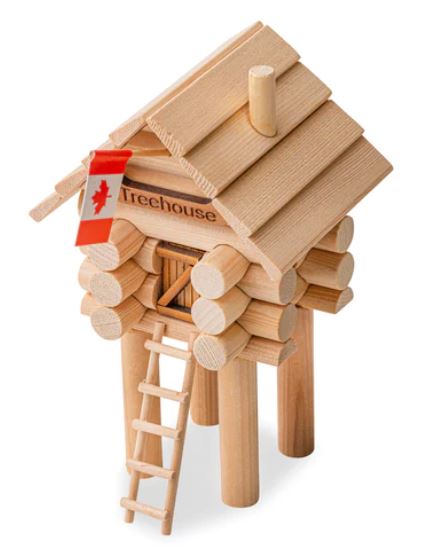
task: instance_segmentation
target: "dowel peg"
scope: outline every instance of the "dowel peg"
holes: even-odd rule
[[[265,136],[271,137],[275,136],[277,132],[276,115],[276,88],[275,71],[271,66],[263,65],[258,65],[249,69],[249,111],[250,121],[253,127],[261,134]]]

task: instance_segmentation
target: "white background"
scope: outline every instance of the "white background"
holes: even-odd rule
[[[428,225],[428,50],[426,2],[364,1],[174,1],[51,1],[3,2],[0,15],[1,73],[0,135],[2,164],[1,271],[0,502],[0,555],[5,558],[26,557],[165,557],[271,556],[297,558],[428,557],[429,456],[428,451]],[[356,224],[354,302],[337,316],[316,315],[316,452],[306,459],[289,459],[276,452],[275,369],[260,366],[261,501],[249,509],[235,510],[220,503],[218,429],[190,426],[172,537],[160,537],[158,522],[139,517],[133,525],[126,525],[118,503],[128,487],[123,462],[122,402],[119,343],[100,340],[78,311],[82,293],[75,279],[82,256],[73,246],[78,223],[75,200],[67,204],[39,225],[31,221],[26,212],[53,189],[54,183],[74,168],[88,151],[103,142],[111,130],[226,39],[259,18],[270,25],[298,50],[303,60],[334,92],[333,98],[366,129],[366,135],[395,166],[395,171],[352,212]],[[149,500],[159,489],[148,481]]]

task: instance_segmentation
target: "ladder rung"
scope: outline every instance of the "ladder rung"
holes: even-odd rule
[[[150,395],[164,398],[182,403],[186,402],[189,396],[187,392],[179,392],[169,389],[161,387],[151,384],[143,382],[138,385],[139,392]]]
[[[122,498],[120,502],[121,506],[129,510],[145,514],[159,520],[165,520],[168,516],[168,511],[161,509],[148,505],[126,498]]]
[[[127,466],[131,469],[139,472],[158,477],[165,479],[173,479],[176,471],[165,468],[151,464],[132,459],[128,459],[127,462]]]
[[[181,431],[176,429],[171,428],[138,419],[134,419],[132,422],[132,427],[136,430],[156,435],[170,438],[175,439],[180,439]]]
[[[145,343],[145,348],[156,353],[162,354],[181,359],[188,361],[193,357],[191,352],[155,341],[148,339]]]

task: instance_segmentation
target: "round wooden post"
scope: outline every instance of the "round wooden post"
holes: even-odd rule
[[[218,404],[218,375],[216,372],[207,370],[197,363],[196,365],[193,388],[191,400],[191,417],[195,424],[206,426],[216,425],[219,423]]]
[[[235,358],[218,372],[219,392],[219,407],[222,498],[225,504],[236,507],[245,507],[255,504],[259,498],[259,468],[258,433],[257,389],[256,363],[239,358]]]
[[[278,367],[278,444],[280,452],[291,457],[303,457],[311,454],[314,449],[314,396],[313,373],[313,311],[299,308],[296,328],[293,336],[297,345],[297,351]]]
[[[151,337],[147,333],[132,330],[124,335],[121,339],[124,405],[125,419],[126,451],[127,460],[132,458],[135,444],[136,432],[131,425],[132,421],[140,416],[140,412],[142,401],[142,395],[138,390],[138,385],[146,378],[149,356],[149,351],[144,348],[145,341]],[[142,461],[152,464],[162,466],[162,446],[160,437],[154,435],[146,434],[142,454]],[[150,411],[148,417],[148,421],[160,424],[160,398],[150,398]],[[141,477],[151,477],[143,473]]]

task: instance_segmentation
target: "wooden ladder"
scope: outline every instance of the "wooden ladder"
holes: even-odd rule
[[[127,465],[131,472],[129,491],[127,498],[122,498],[120,504],[126,509],[125,522],[133,522],[135,512],[139,512],[155,518],[162,521],[161,532],[166,535],[171,534],[174,511],[181,465],[187,423],[189,412],[191,394],[195,369],[195,359],[192,352],[192,346],[195,335],[191,335],[188,345],[188,351],[173,347],[162,343],[165,325],[157,321],[155,325],[153,339],[145,341],[145,347],[150,353],[146,379],[139,385],[138,390],[143,393],[142,405],[139,419],[133,420],[132,425],[137,432],[133,458],[127,461]],[[171,465],[169,469],[141,461],[145,433],[174,439],[174,444]],[[184,360],[186,364],[181,392],[176,391],[158,386],[155,382],[157,375],[160,353]],[[164,508],[160,509],[137,501],[141,473],[166,479],[168,482]],[[167,427],[147,421],[151,397],[164,398],[178,402],[179,406],[176,428]]]

